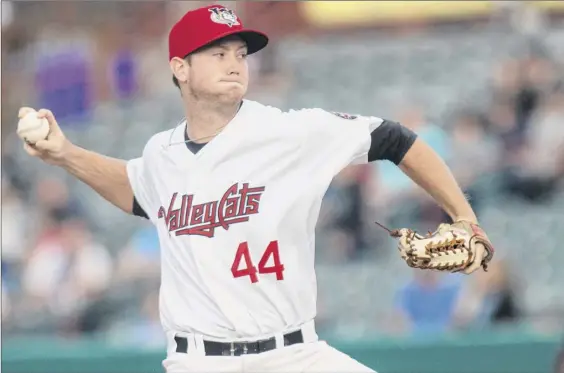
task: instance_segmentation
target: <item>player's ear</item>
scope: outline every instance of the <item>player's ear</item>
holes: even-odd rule
[[[169,64],[173,75],[178,81],[180,83],[186,82],[188,79],[188,73],[189,65],[188,61],[177,57],[173,57],[175,58],[171,59]]]

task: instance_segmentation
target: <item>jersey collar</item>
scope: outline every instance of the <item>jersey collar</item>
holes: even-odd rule
[[[195,154],[186,146],[185,141],[187,121],[183,120],[173,131],[170,141],[172,145],[168,150],[170,159],[178,166],[183,168],[190,165],[198,159],[222,153],[222,148],[224,148],[236,140],[235,137],[243,135],[238,128],[243,121],[242,118],[246,117],[250,104],[247,100],[243,100],[236,115],[234,117],[218,135],[206,143],[206,145]]]

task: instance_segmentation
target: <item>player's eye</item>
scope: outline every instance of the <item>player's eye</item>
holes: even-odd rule
[[[223,52],[218,52],[213,54],[215,55],[213,56],[224,57],[225,55],[225,53]]]
[[[248,55],[248,53],[244,52],[246,53],[240,53],[239,57],[243,59],[246,59]]]

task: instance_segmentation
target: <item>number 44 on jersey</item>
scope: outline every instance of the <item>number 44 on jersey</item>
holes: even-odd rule
[[[259,281],[258,274],[275,274],[278,281],[283,280],[284,265],[280,261],[278,241],[271,241],[264,252],[258,264],[258,268],[254,266],[250,254],[248,244],[246,241],[239,244],[231,269],[234,278],[249,276],[252,283],[255,283]]]

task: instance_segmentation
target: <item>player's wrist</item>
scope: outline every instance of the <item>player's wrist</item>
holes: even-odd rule
[[[76,158],[80,158],[81,152],[85,150],[67,140],[65,142],[61,147],[60,151],[55,156],[58,165],[64,168],[67,168],[75,164]]]
[[[469,223],[479,225],[477,217],[474,215],[456,215],[451,217],[454,223],[459,222],[467,222]]]

